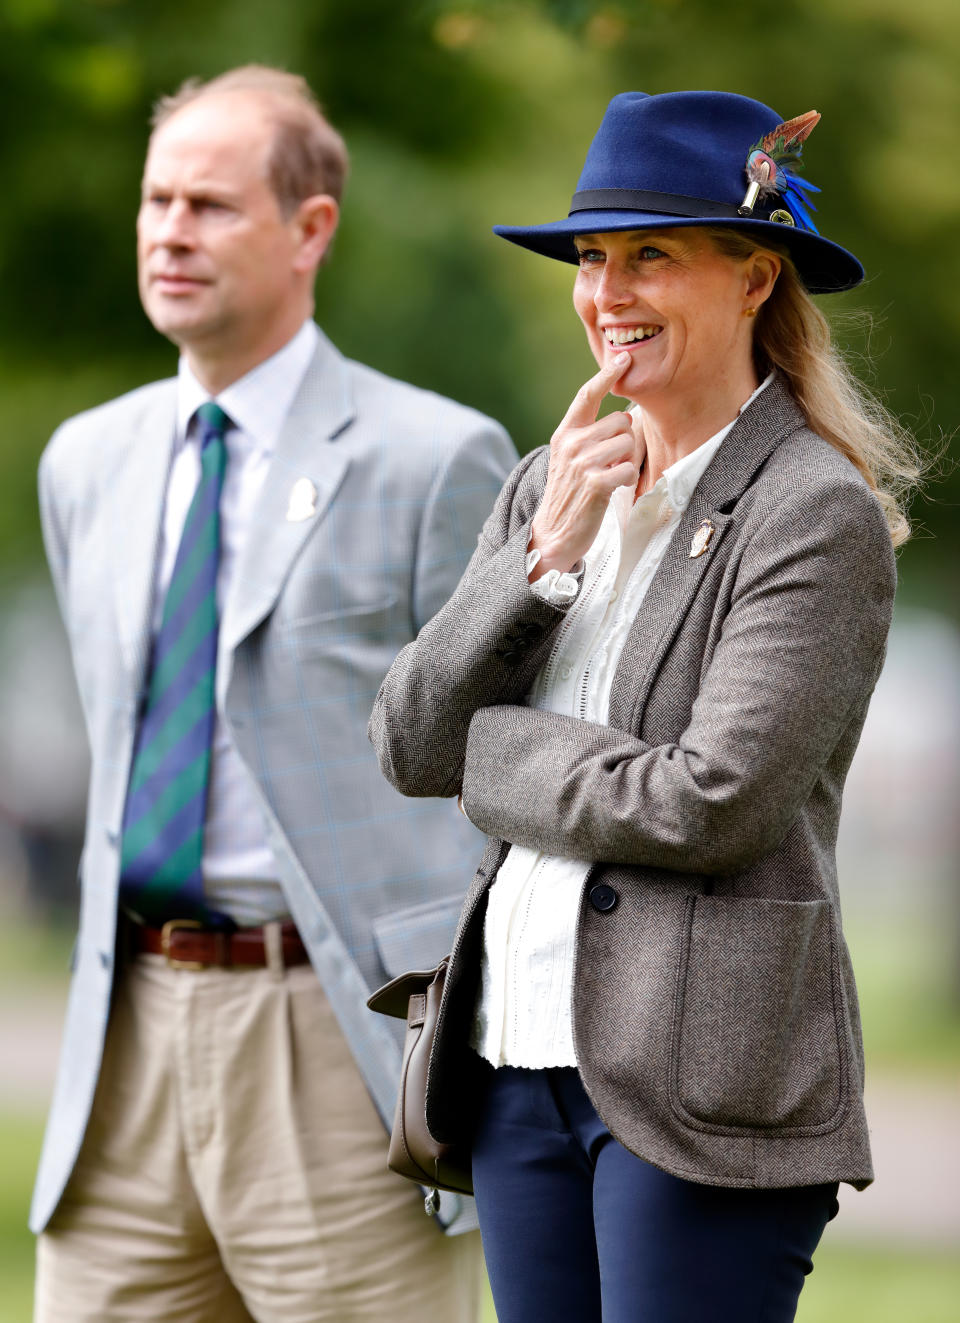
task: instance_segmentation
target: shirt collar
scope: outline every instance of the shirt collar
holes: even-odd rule
[[[269,455],[275,449],[291,406],[319,342],[319,333],[313,319],[307,319],[296,334],[283,347],[214,397],[199,382],[183,356],[178,363],[177,439],[180,446],[186,442],[190,422],[199,405],[213,398],[229,416],[241,434],[250,440],[255,448]]]
[[[772,370],[738,411],[738,416],[690,453],[685,455],[665,470],[653,488],[634,502],[631,493],[625,488],[619,488],[614,494],[619,503],[628,502],[619,513],[629,516],[631,506],[639,506],[643,503],[658,504],[666,496],[672,509],[679,514],[685,511],[695,489],[722,442],[740,417],[775,377]],[[631,414],[639,407],[633,406]]]

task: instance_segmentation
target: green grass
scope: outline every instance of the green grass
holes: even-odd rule
[[[815,1269],[804,1288],[797,1317],[798,1323],[862,1323],[955,1323],[960,1295],[960,1261],[952,1254],[876,1248],[834,1248],[827,1242],[817,1257]]]
[[[0,1114],[0,1272],[0,1323],[28,1323],[32,1310],[33,1238],[26,1225],[27,1208],[42,1135],[42,1124],[40,1120]]]
[[[74,929],[65,923],[55,924],[8,920],[0,928],[0,992],[15,991],[21,997],[24,992],[39,988],[55,992],[58,985],[62,986],[65,1000],[69,973],[69,961],[74,939]]]

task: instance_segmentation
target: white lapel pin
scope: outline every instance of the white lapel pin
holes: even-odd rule
[[[716,528],[708,518],[701,522],[694,534],[689,551],[689,558],[698,558],[706,552]]]
[[[317,491],[312,481],[306,477],[301,477],[296,480],[291,488],[286,516],[287,522],[301,522],[313,516],[316,512]]]

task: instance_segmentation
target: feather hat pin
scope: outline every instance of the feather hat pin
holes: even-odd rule
[[[807,194],[820,191],[816,186],[800,178],[796,172],[804,168],[801,157],[802,145],[821,119],[819,112],[810,111],[779,125],[750,148],[746,165],[746,173],[749,183],[744,200],[738,209],[741,216],[751,216],[757,203],[780,197],[792,210],[774,210],[769,219],[794,226],[798,218],[802,228],[818,233],[808,210],[816,208]]]

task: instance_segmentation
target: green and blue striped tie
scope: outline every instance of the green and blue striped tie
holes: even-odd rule
[[[201,477],[186,519],[154,647],[148,695],[137,738],[125,808],[121,861],[121,893],[124,903],[147,921],[161,923],[172,918],[210,919],[204,906],[202,870],[203,834],[214,718],[214,694],[218,626],[216,587],[219,552],[219,502],[227,455],[224,435],[231,422],[217,404],[208,401],[197,410],[201,428]]]

